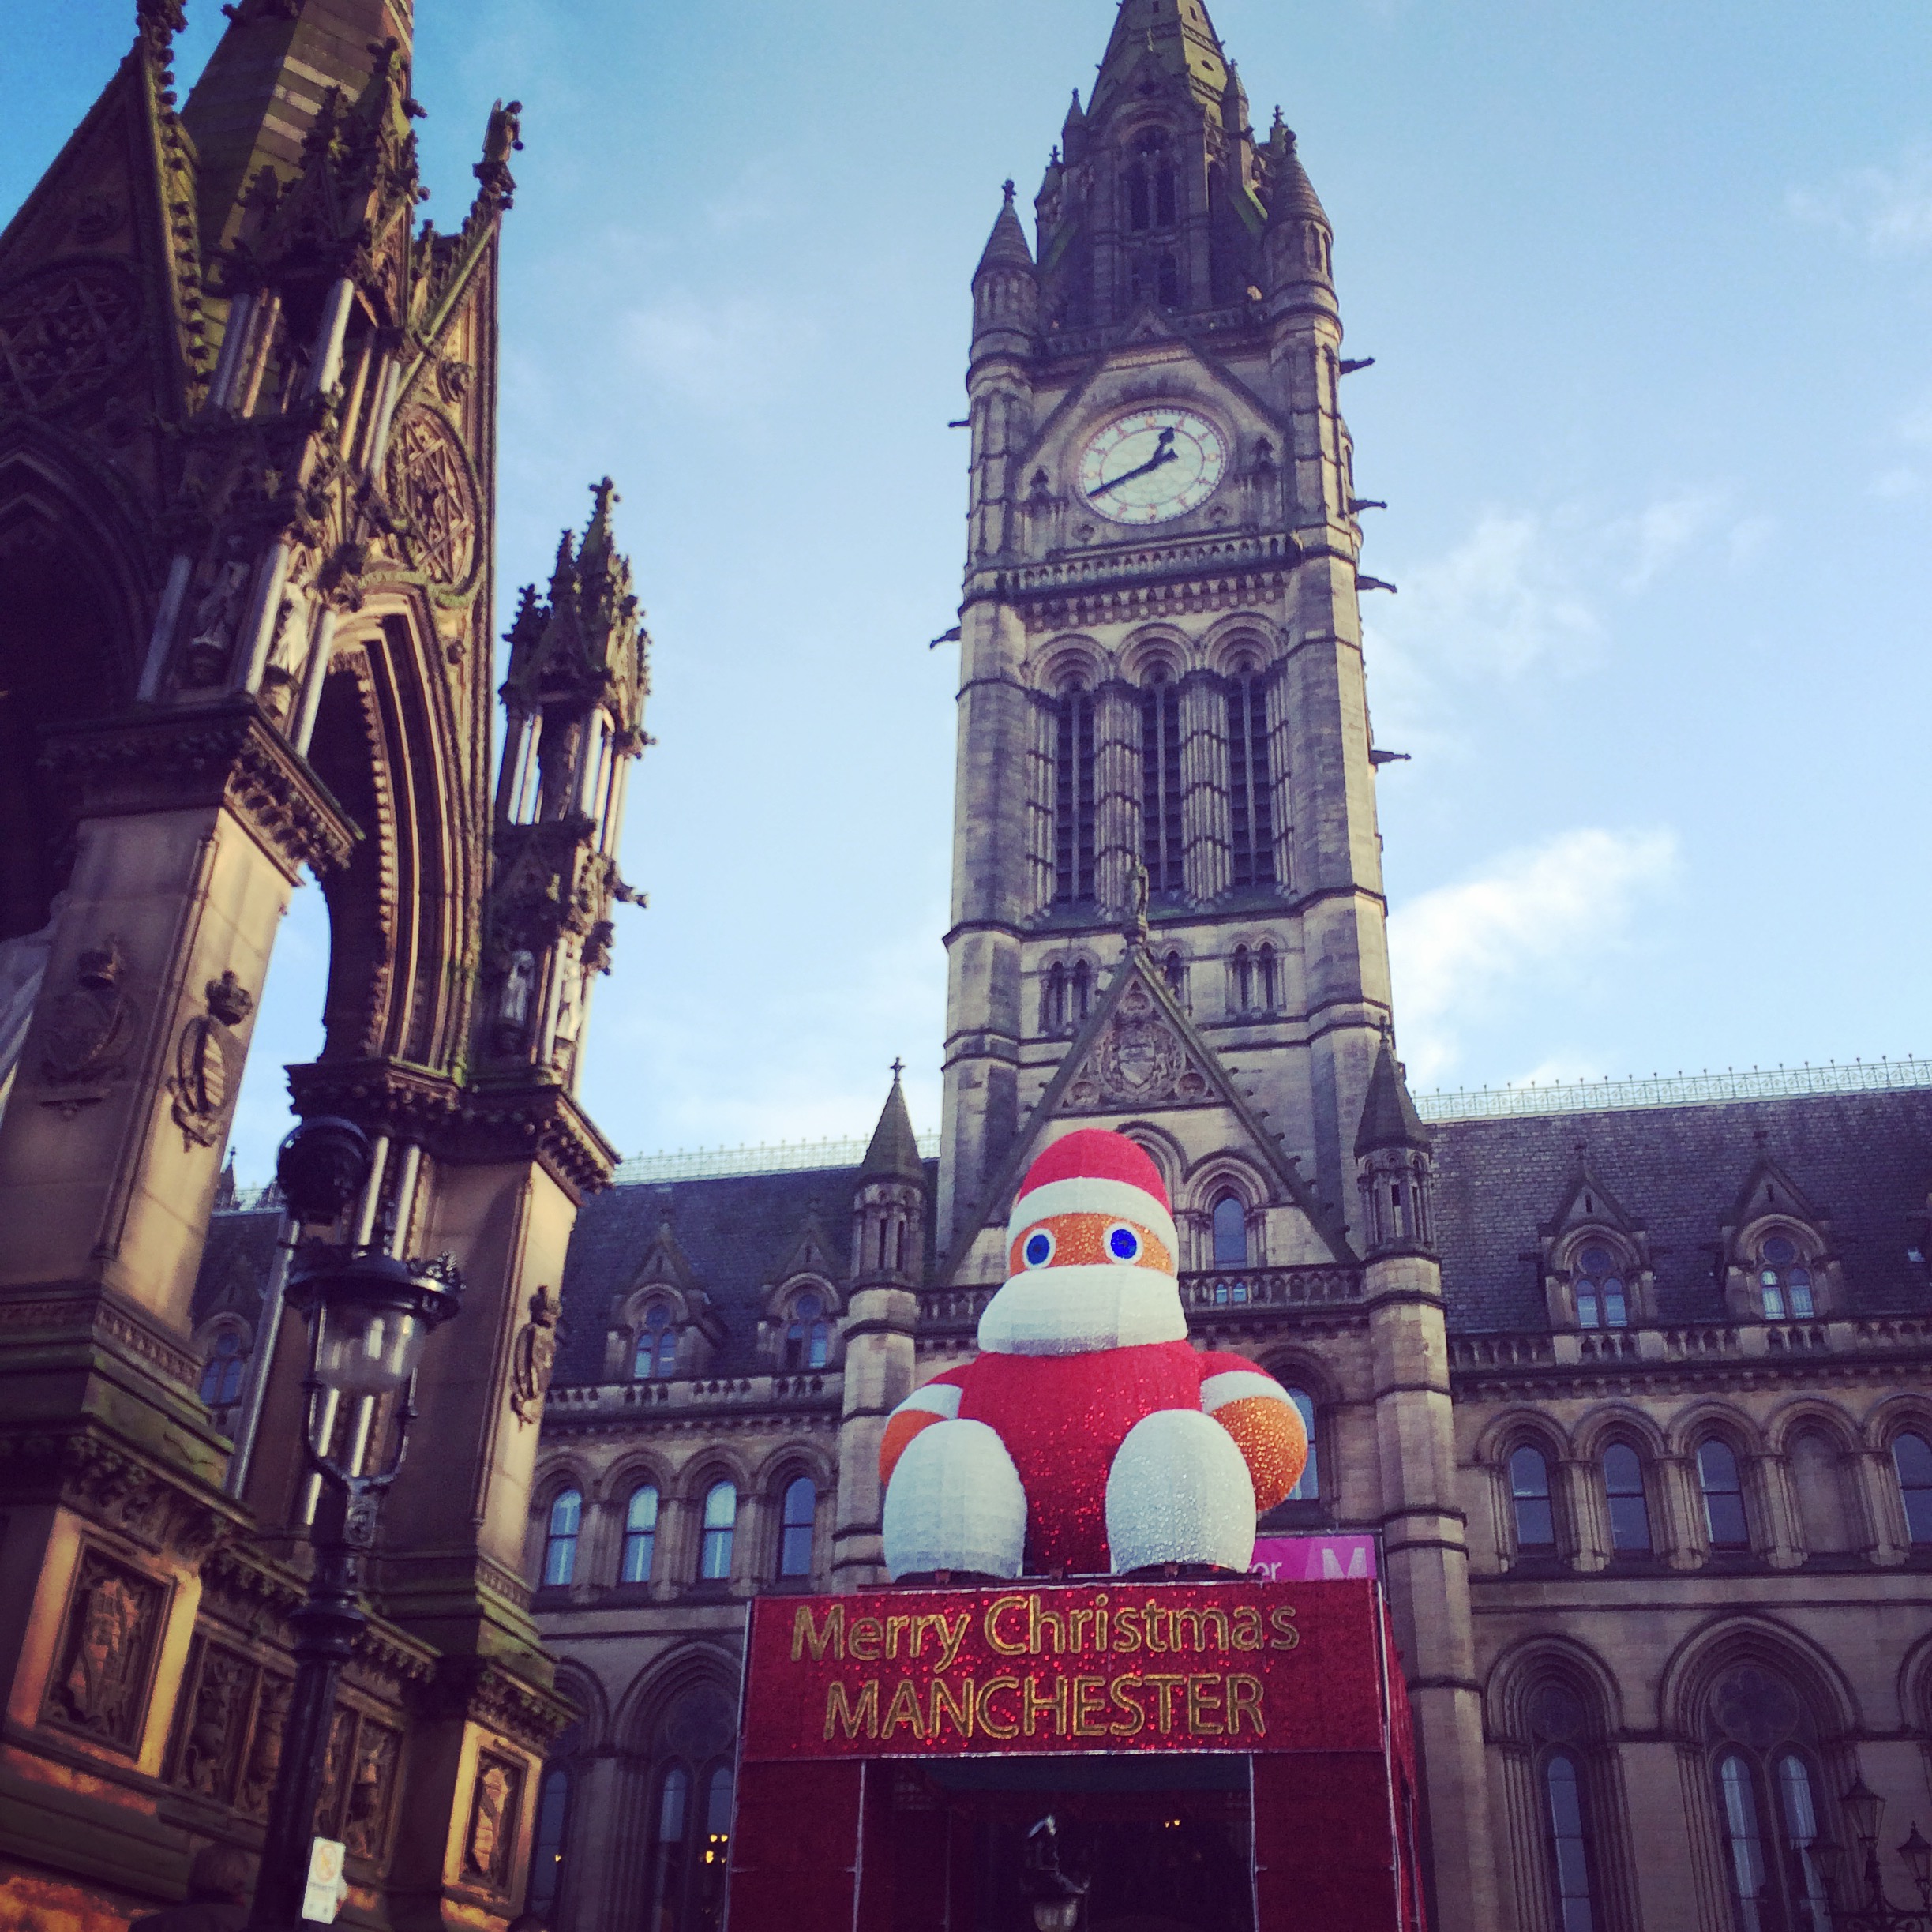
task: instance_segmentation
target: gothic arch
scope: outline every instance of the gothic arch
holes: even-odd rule
[[[724,1696],[729,1709],[734,1711],[741,1668],[737,1658],[723,1647],[699,1640],[687,1640],[641,1670],[621,1696],[609,1731],[612,1743],[622,1750],[648,1758],[660,1724],[681,1698],[692,1690],[716,1690]]]
[[[810,1477],[822,1495],[836,1485],[835,1465],[820,1446],[804,1441],[791,1441],[775,1446],[759,1463],[752,1479],[752,1494],[770,1499],[779,1499],[788,1484],[801,1475]]]
[[[542,1529],[558,1495],[574,1487],[583,1497],[587,1508],[598,1497],[598,1487],[594,1470],[574,1452],[565,1451],[547,1460],[537,1471],[531,1488],[531,1521]]]
[[[1279,656],[1280,630],[1271,621],[1255,613],[1235,613],[1217,621],[1202,642],[1202,655],[1208,667],[1223,677],[1240,675],[1244,670],[1259,673],[1266,672]]]
[[[1755,1420],[1741,1409],[1716,1398],[1704,1398],[1671,1417],[1667,1433],[1672,1453],[1694,1457],[1700,1442],[1713,1435],[1722,1438],[1741,1458],[1754,1458],[1764,1453],[1764,1435]]]
[[[1526,1442],[1541,1450],[1545,1455],[1561,1460],[1570,1454],[1569,1438],[1561,1427],[1540,1409],[1521,1405],[1507,1408],[1492,1418],[1477,1438],[1473,1457],[1479,1463],[1501,1469],[1515,1449]]]
[[[659,1452],[649,1447],[628,1450],[606,1472],[598,1489],[597,1501],[613,1507],[625,1506],[638,1487],[648,1484],[656,1487],[662,1498],[674,1494],[674,1481]]]
[[[1720,1613],[1681,1643],[1661,1672],[1657,1709],[1662,1730],[1680,1742],[1694,1744],[1702,1742],[1701,1720],[1706,1702],[1720,1675],[1741,1664],[1751,1664],[1787,1680],[1803,1700],[1818,1730],[1821,1742],[1828,1746],[1847,1742],[1864,1728],[1855,1692],[1836,1664],[1810,1639],[1762,1611]]]
[[[1795,1439],[1801,1434],[1814,1431],[1826,1435],[1841,1452],[1851,1451],[1859,1446],[1858,1426],[1840,1406],[1823,1397],[1804,1394],[1789,1400],[1774,1410],[1764,1425],[1765,1439],[1770,1450],[1777,1455],[1788,1455]]]
[[[1578,1697],[1589,1718],[1588,1741],[1601,1744],[1619,1735],[1624,1728],[1620,1684],[1615,1672],[1591,1647],[1568,1635],[1544,1634],[1525,1638],[1504,1650],[1492,1664],[1484,1688],[1485,1731],[1491,1738],[1527,1742],[1532,1734],[1529,1701],[1545,1683],[1558,1681]]]
[[[1192,666],[1195,651],[1185,634],[1172,626],[1160,625],[1146,627],[1131,638],[1119,654],[1122,674],[1128,682],[1139,688],[1159,681],[1178,685]]]
[[[1040,651],[1034,659],[1034,681],[1037,689],[1051,699],[1074,688],[1091,692],[1110,677],[1112,666],[1108,654],[1092,639],[1084,636],[1072,636],[1054,640]]]
[[[610,1735],[610,1714],[608,1697],[601,1683],[588,1668],[572,1658],[563,1658],[557,1664],[556,1690],[575,1705],[578,1714],[572,1728],[576,1733],[566,1757],[576,1758],[602,1751]]]
[[[1885,1396],[1868,1411],[1859,1429],[1864,1446],[1889,1457],[1894,1439],[1908,1430],[1932,1438],[1932,1399],[1919,1391],[1904,1390]]]
[[[1251,1213],[1269,1204],[1271,1195],[1265,1177],[1251,1161],[1236,1152],[1219,1150],[1199,1161],[1184,1177],[1180,1206],[1203,1214],[1211,1214],[1216,1202],[1225,1193],[1232,1192],[1240,1199],[1245,1210]]]
[[[1257,1364],[1285,1386],[1298,1386],[1306,1390],[1316,1405],[1319,1427],[1322,1420],[1347,1400],[1342,1384],[1320,1356],[1305,1345],[1292,1343],[1265,1345],[1256,1351]]]
[[[1141,1148],[1153,1161],[1168,1191],[1171,1206],[1180,1206],[1187,1164],[1185,1151],[1176,1137],[1164,1128],[1142,1120],[1124,1123],[1117,1130]]]
[[[1573,1454],[1579,1459],[1595,1461],[1615,1442],[1628,1441],[1647,1461],[1669,1454],[1669,1442],[1664,1430],[1652,1416],[1634,1403],[1612,1401],[1589,1409],[1575,1422],[1570,1432]]]
[[[729,1480],[737,1486],[741,1509],[745,1498],[755,1491],[751,1473],[740,1454],[733,1449],[718,1444],[707,1445],[677,1472],[674,1491],[678,1499],[700,1508],[710,1489],[720,1480]]]
[[[1901,1727],[1918,1734],[1922,1749],[1932,1761],[1932,1636],[1926,1636],[1907,1649],[1896,1678]]]

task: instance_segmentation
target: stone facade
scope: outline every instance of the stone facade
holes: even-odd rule
[[[878,1419],[920,1379],[962,1359],[1000,1271],[998,1230],[1026,1162],[1065,1123],[1119,1127],[1144,1145],[1167,1179],[1184,1237],[1183,1293],[1200,1345],[1247,1352],[1300,1394],[1314,1424],[1315,1469],[1272,1523],[1379,1532],[1424,1752],[1436,1923],[1452,1932],[1813,1932],[1814,1835],[1850,1841],[1842,1792],[1860,1774],[1891,1803],[1888,1846],[1932,1809],[1932,1291],[1926,1269],[1932,1088],[1889,1074],[1712,1097],[1666,1088],[1625,1105],[1422,1122],[1395,1060],[1358,603],[1364,575],[1329,223],[1284,125],[1255,136],[1243,88],[1197,0],[1127,0],[1090,98],[1075,101],[1025,232],[1009,192],[974,281],[970,465],[943,1114],[937,1162],[916,1163],[896,1090],[861,1167],[620,1187],[587,1206],[572,1244],[526,1555],[538,1619],[580,1714],[546,1771],[531,1897],[559,1932],[690,1932],[715,1924],[744,1598],[761,1591],[852,1587],[878,1576]],[[925,1225],[904,1258],[881,1228]]]

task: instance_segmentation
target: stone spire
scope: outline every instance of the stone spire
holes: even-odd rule
[[[1030,273],[1034,267],[1034,257],[1015,207],[1015,185],[1010,178],[1003,185],[1004,201],[976,270],[975,280],[992,271],[1001,268],[1022,269]]]
[[[859,1172],[860,1182],[894,1178],[922,1184],[925,1166],[903,1093],[901,1064],[895,1062],[893,1082]]]
[[[1405,1069],[1395,1057],[1392,1041],[1385,1037],[1370,1079],[1355,1145],[1357,1159],[1375,1152],[1395,1148],[1430,1152],[1433,1146],[1406,1086]]]
[[[1089,106],[1089,116],[1097,117],[1140,81],[1142,73],[1150,69],[1161,79],[1185,84],[1200,105],[1219,114],[1228,87],[1230,70],[1219,39],[1200,0],[1122,0]]]

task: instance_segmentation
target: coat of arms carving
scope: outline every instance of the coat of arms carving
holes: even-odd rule
[[[1209,1097],[1209,1082],[1145,985],[1131,985],[1109,1019],[1105,1030],[1067,1087],[1064,1105],[1075,1110],[1198,1102]]]
[[[42,1032],[42,1075],[47,1085],[72,1088],[92,1082],[105,1082],[121,1074],[122,1056],[134,1042],[138,1011],[124,989],[125,963],[118,941],[111,937],[82,951],[77,962],[74,987],[54,1000]],[[72,1101],[100,1096],[64,1096]]]
[[[173,1098],[172,1113],[188,1146],[213,1145],[218,1139],[228,1102],[237,1086],[244,1055],[243,1045],[232,1028],[244,1022],[253,1008],[254,1000],[230,970],[204,989],[208,1011],[188,1019],[177,1041],[174,1071],[168,1083]]]
[[[519,1331],[513,1343],[512,1409],[520,1422],[537,1420],[553,1372],[557,1340],[557,1326],[561,1309],[561,1298],[546,1286],[540,1286],[530,1299],[530,1319]]]

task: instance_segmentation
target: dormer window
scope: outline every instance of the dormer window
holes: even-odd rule
[[[656,1301],[647,1310],[637,1336],[632,1369],[633,1380],[669,1379],[676,1375],[677,1337],[669,1306]]]
[[[242,1346],[242,1337],[234,1329],[224,1329],[216,1336],[204,1366],[200,1385],[201,1400],[212,1409],[222,1409],[236,1401],[240,1397],[249,1358]]]
[[[1764,1240],[1760,1249],[1758,1274],[1764,1317],[1767,1321],[1812,1318],[1816,1312],[1812,1274],[1794,1242],[1785,1234],[1774,1232]]]
[[[1577,1325],[1581,1330],[1620,1329],[1628,1326],[1628,1297],[1626,1274],[1623,1264],[1611,1250],[1599,1244],[1585,1247],[1577,1256],[1574,1290]]]
[[[827,1364],[830,1328],[822,1296],[809,1289],[796,1296],[785,1334],[783,1355],[785,1369],[789,1371],[822,1369]],[[885,1232],[882,1228],[880,1238],[883,1244]]]

